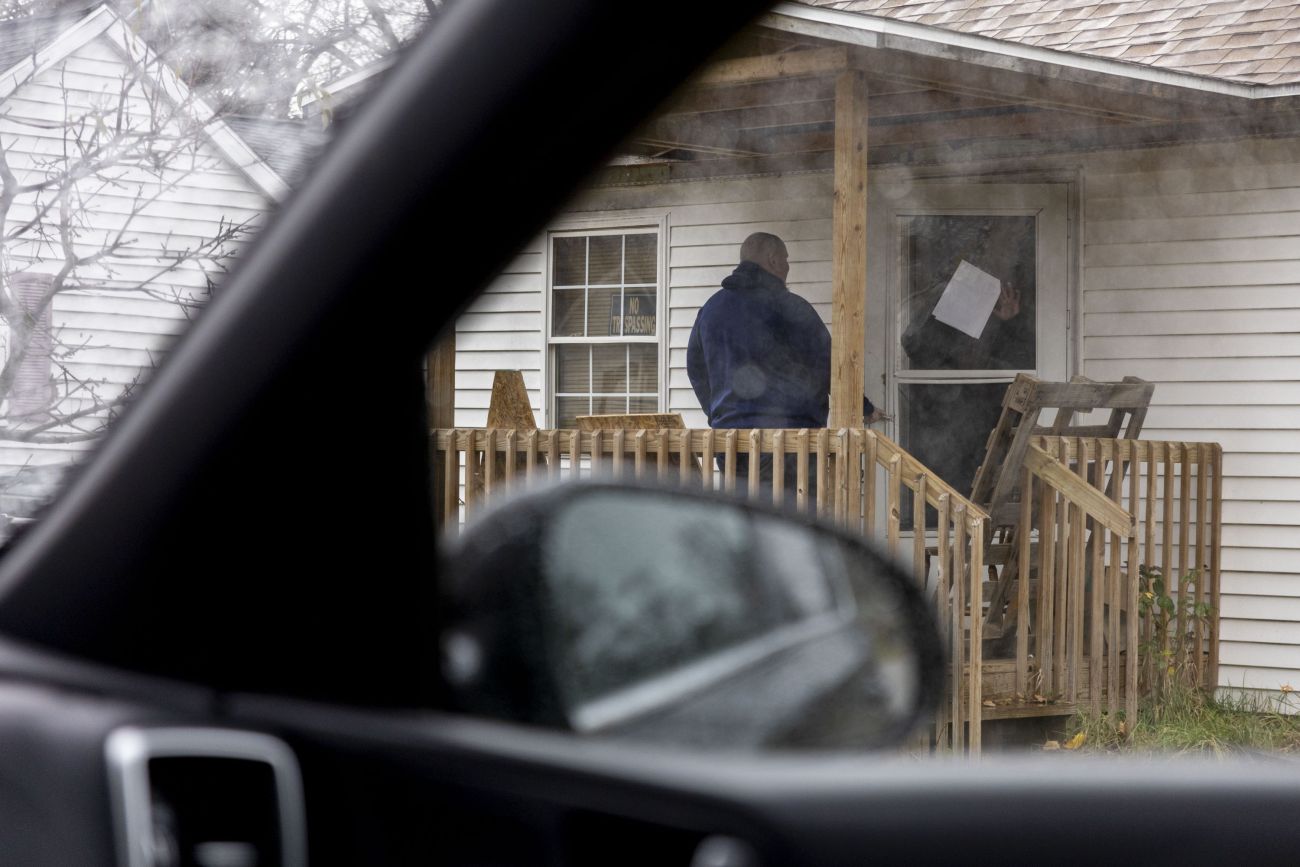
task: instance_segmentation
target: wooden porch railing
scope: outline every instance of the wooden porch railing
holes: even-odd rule
[[[1085,685],[1071,678],[1061,654],[1086,642],[1091,663],[1086,684],[1088,705],[1094,711],[1117,711],[1121,691],[1129,720],[1136,711],[1139,677],[1139,647],[1149,647],[1148,664],[1153,670],[1161,651],[1168,651],[1172,642],[1186,658],[1164,660],[1197,684],[1211,690],[1217,685],[1222,525],[1222,449],[1217,443],[1047,437],[1036,437],[1031,465],[1040,484],[1032,489],[1041,507],[1035,510],[1021,501],[1022,514],[1034,513],[1039,575],[1051,575],[1051,581],[1040,581],[1036,617],[1017,619],[1017,677],[1022,678],[1021,655],[1033,632],[1042,693],[1061,695],[1066,702],[1081,701]],[[1138,617],[1139,571],[1159,570],[1177,598],[1209,606],[1209,616],[1191,617],[1181,603],[1171,630],[1161,634],[1162,648],[1153,647],[1153,619]],[[1062,488],[1044,499],[1042,483],[1047,475],[1060,478],[1067,469],[1077,482],[1087,480],[1091,495],[1102,494],[1132,517],[1132,532],[1125,534],[1123,525],[1090,513],[1087,529],[1080,533],[1075,514],[1062,514]],[[1087,604],[1085,622],[1058,610],[1064,589],[1067,604]],[[1077,593],[1080,579],[1087,585],[1087,601],[1069,596],[1071,586]],[[1073,483],[1063,487],[1083,491]]]
[[[435,430],[435,455],[445,532],[456,532],[458,519],[469,520],[497,495],[538,483],[592,477],[651,479],[785,502],[879,541],[890,555],[903,562],[936,602],[955,675],[935,726],[940,745],[979,752],[982,673],[981,644],[965,638],[982,630],[982,607],[968,602],[979,598],[984,577],[983,552],[987,515],[891,440],[869,429],[771,430],[521,431],[517,430]],[[794,457],[794,477],[787,477],[786,460],[774,460],[771,486],[760,485],[759,460],[763,456],[785,455]],[[926,526],[926,506],[937,516],[929,533],[904,532],[904,527]],[[748,456],[748,471],[740,472],[740,456]],[[938,556],[926,556],[929,544]]]
[[[888,438],[871,430],[664,430],[622,431],[441,429],[433,432],[437,489],[446,532],[451,533],[500,495],[541,483],[589,477],[652,479],[786,502],[876,540],[909,570],[935,601],[950,659],[950,688],[934,725],[938,747],[979,753],[982,719],[1033,714],[1052,704],[1059,713],[1086,701],[1094,708],[1135,712],[1136,646],[1146,639],[1137,618],[1137,563],[1157,565],[1167,574],[1196,572],[1193,589],[1213,606],[1215,620],[1195,639],[1208,649],[1191,663],[1208,684],[1216,679],[1221,450],[1217,445],[1038,437],[1025,466],[1018,528],[1019,562],[1032,564],[1029,582],[1018,582],[1011,603],[1030,615],[1015,620],[1012,660],[987,659],[983,620],[993,576],[986,573],[987,545],[999,544],[987,514]],[[759,485],[758,462],[763,455],[793,456],[795,471],[787,477],[785,460],[774,460],[771,485]],[[740,456],[748,456],[748,472],[740,471]]]

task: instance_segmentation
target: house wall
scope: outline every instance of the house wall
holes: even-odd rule
[[[708,425],[693,394],[685,370],[686,345],[697,311],[735,266],[738,246],[751,231],[774,231],[787,241],[791,263],[791,289],[809,300],[828,324],[830,320],[831,177],[824,172],[773,177],[601,189],[587,194],[565,210],[565,228],[610,221],[641,225],[665,221],[667,308],[661,352],[665,353],[665,411],[682,413],[689,427]],[[468,427],[485,425],[494,370],[521,369],[540,425],[550,424],[543,398],[545,261],[545,238],[531,242],[458,320],[456,332],[456,425]]]
[[[52,323],[64,347],[55,350],[55,374],[92,384],[102,398],[110,399],[158,361],[175,335],[183,330],[207,296],[209,279],[219,280],[222,270],[212,257],[194,258],[170,269],[159,256],[184,251],[220,235],[223,225],[255,221],[271,208],[271,201],[205,140],[167,165],[117,165],[79,183],[73,205],[79,224],[76,252],[81,256],[93,255],[121,230],[125,244],[120,253],[75,268],[70,282],[82,288],[55,296]],[[65,167],[64,148],[77,149],[66,120],[118,103],[129,65],[106,37],[99,37],[17,89],[5,102],[0,118],[0,138],[6,158],[21,184],[38,184]],[[65,463],[94,443],[71,442],[48,445],[0,441],[0,475],[21,467]],[[11,272],[30,269],[51,273],[62,264],[63,249],[27,230],[5,243],[6,269]],[[127,94],[127,126],[141,128],[160,116],[162,140],[195,140],[193,130],[183,130],[174,111],[152,112],[143,87],[135,85]],[[6,232],[12,235],[29,220],[44,224],[49,235],[58,221],[40,212],[52,199],[48,191],[21,195],[7,214]],[[89,404],[75,393],[60,408],[73,413]],[[235,241],[222,250],[235,251],[242,245]]]
[[[1078,178],[1080,240],[1077,287],[1071,303],[1075,371],[1101,381],[1135,374],[1158,383],[1144,433],[1147,438],[1220,442],[1225,452],[1221,684],[1253,691],[1275,691],[1282,683],[1300,687],[1300,355],[1300,165],[1295,142],[1238,142],[1233,144],[1092,155],[1021,164],[950,168],[944,175],[1025,170]],[[733,266],[738,243],[752,230],[775,231],[790,242],[792,289],[810,299],[829,323],[831,178],[827,173],[601,190],[590,193],[566,212],[571,218],[620,211],[667,220],[669,313],[667,410],[682,412],[691,427],[706,423],[685,376],[685,343],[698,308]],[[544,244],[539,238],[462,318],[457,330],[457,425],[484,425],[493,369],[521,366],[542,425]]]
[[[1094,157],[1085,163],[1081,279],[1081,373],[1099,380],[1134,374],[1158,383],[1143,434],[1150,439],[1221,442],[1225,452],[1221,684],[1249,690],[1275,690],[1282,684],[1300,686],[1300,164],[1295,141],[1265,141]]]

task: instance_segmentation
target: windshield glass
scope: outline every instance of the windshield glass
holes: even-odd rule
[[[224,277],[276,210],[310,174],[315,159],[405,45],[440,13],[440,0],[336,0],[247,4],[223,2],[48,2],[6,2],[0,15],[0,207],[0,277],[0,540],[30,519],[123,412],[167,355],[168,348],[220,289]]]
[[[972,753],[997,745],[1053,750],[1291,750],[1299,743],[1293,685],[1300,685],[1300,401],[1296,238],[1300,233],[1300,48],[1286,4],[1051,4],[806,0],[781,4],[745,29],[614,151],[429,349],[427,371],[434,500],[447,537],[536,483],[606,476],[706,488],[813,516],[873,541],[926,592],[943,642],[949,687],[914,751]],[[14,2],[0,8],[0,540],[30,521],[130,405],[251,244],[413,38],[445,14],[439,0]],[[628,599],[607,587],[574,593],[573,617],[605,635]],[[794,575],[804,554],[772,533],[770,564]],[[584,577],[608,581],[599,558],[631,553],[590,549]],[[700,560],[690,547],[658,555],[656,568]],[[719,588],[695,588],[698,610],[717,603]]]
[[[942,625],[951,686],[924,746],[969,753],[996,743],[1037,749],[1226,751],[1296,747],[1294,685],[1300,684],[1300,463],[1294,291],[1297,207],[1296,40],[1270,34],[1283,12],[1266,3],[1221,10],[1202,4],[989,3],[808,0],[782,4],[744,31],[616,152],[455,323],[430,356],[432,407],[442,472],[436,494],[448,533],[536,479],[607,476],[700,485],[815,514],[876,541],[924,588]]]

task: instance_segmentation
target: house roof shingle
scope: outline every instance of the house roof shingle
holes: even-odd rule
[[[329,137],[318,121],[304,120],[288,120],[240,115],[226,115],[223,120],[257,155],[291,186],[295,186],[305,175]]]
[[[23,59],[32,55],[48,44],[85,14],[88,7],[49,17],[23,17],[0,22],[0,71],[9,69]]]
[[[797,0],[808,5],[872,15],[1045,48],[1103,57],[1248,84],[1274,85],[1300,83],[1300,68],[1276,60],[1300,55],[1300,2],[1289,0],[1131,0],[1127,2],[1100,2],[1093,0],[1031,0],[1011,3],[1004,0]]]

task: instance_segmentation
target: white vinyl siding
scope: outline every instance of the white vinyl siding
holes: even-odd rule
[[[1084,176],[1081,330],[1082,373],[1098,380],[1136,374],[1157,383],[1143,435],[1151,439],[1217,441],[1225,447],[1221,685],[1251,691],[1274,691],[1284,684],[1300,686],[1300,170],[1295,142],[1241,142],[1229,146],[1171,149],[1128,158],[1116,155],[1096,159]]]
[[[256,231],[210,255],[168,268],[165,258],[219,237],[224,228],[249,221],[256,228],[273,205],[267,196],[205,139],[164,169],[120,166],[105,171],[115,182],[107,185],[92,178],[80,188],[78,254],[93,254],[126,226],[123,252],[77,267],[70,282],[80,288],[57,295],[52,302],[53,328],[63,346],[54,350],[55,373],[65,370],[73,379],[94,384],[101,399],[112,399],[161,361],[172,340],[187,327],[198,306],[207,300],[209,283],[219,282],[224,272],[217,259],[237,251]],[[61,166],[65,118],[116,103],[133,67],[107,35],[101,35],[22,85],[4,103],[0,132],[8,162],[21,183],[37,183]],[[95,443],[41,445],[7,442],[0,445],[0,474],[25,466],[65,464]],[[6,243],[6,268],[13,273],[28,269],[53,273],[63,253],[56,243],[40,242],[28,231]],[[22,195],[9,210],[6,232],[40,218],[38,195]],[[185,112],[162,97],[163,140],[186,141],[177,116]],[[127,97],[135,125],[147,123],[151,113],[140,84]],[[61,412],[76,412],[81,406],[75,397],[60,404]]]
[[[495,370],[521,370],[534,413],[540,426],[550,424],[543,412],[542,356],[545,344],[543,299],[545,287],[545,237],[538,237],[518,254],[456,321],[455,424],[459,427],[480,427],[485,426]]]
[[[1221,442],[1225,454],[1221,684],[1271,692],[1285,683],[1300,688],[1300,143],[1280,140],[1110,153],[981,168],[1014,172],[1029,169],[1079,181],[1079,291],[1070,301],[1078,330],[1058,330],[1075,342],[1075,371],[1102,381],[1135,374],[1157,383],[1143,435],[1150,439]],[[707,424],[685,374],[686,343],[698,309],[735,266],[739,244],[751,231],[771,231],[786,239],[791,255],[790,284],[830,323],[831,177],[827,172],[603,189],[588,192],[568,211],[573,218],[667,213],[666,411],[680,412],[692,428]],[[457,424],[483,424],[493,368],[522,367],[537,409],[541,404],[543,266],[540,240],[463,316],[458,336]],[[462,345],[469,322],[502,324],[472,350]],[[532,312],[538,324],[530,332],[505,327],[528,322],[505,317]],[[879,313],[868,310],[868,329],[878,328]]]
[[[564,212],[565,229],[577,229],[596,220],[611,228],[652,224],[660,226],[665,267],[666,302],[661,304],[660,336],[663,410],[682,414],[688,427],[707,427],[707,421],[692,390],[685,370],[687,341],[698,310],[737,265],[740,243],[753,231],[770,231],[787,241],[791,265],[789,287],[810,301],[828,324],[831,310],[831,176],[826,172],[771,178],[677,183],[591,190]],[[551,425],[549,414],[544,413],[543,356],[548,344],[542,328],[545,275],[545,238],[533,241],[467,310],[457,321],[456,425],[468,427],[485,425],[494,369],[522,369],[538,424]],[[526,324],[520,316],[536,316],[536,326],[526,331],[512,326]]]

